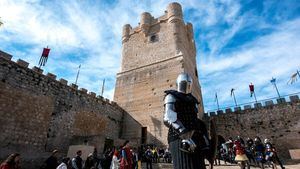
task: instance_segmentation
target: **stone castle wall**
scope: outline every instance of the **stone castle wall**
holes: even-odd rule
[[[210,119],[214,119],[216,123],[217,129],[217,133],[227,139],[231,137],[235,138],[238,135],[245,139],[248,137],[254,139],[254,137],[259,136],[263,140],[268,137],[275,145],[278,151],[280,156],[286,159],[290,158],[289,150],[294,149],[300,149],[300,103],[298,95],[290,97],[291,102],[285,102],[285,99],[278,100],[279,104],[275,104],[270,100],[265,102],[264,106],[260,103],[255,104],[255,109],[249,105],[244,106],[244,111],[239,108],[241,107],[235,108],[235,112],[228,108],[225,113],[221,109],[216,116],[215,112],[209,113],[212,115],[204,117],[206,120]]]
[[[42,70],[36,67],[32,69],[28,68],[28,63],[20,59],[16,62],[11,61],[12,56],[0,51],[0,127],[1,131],[0,140],[0,159],[6,158],[7,154],[15,152],[20,152],[24,161],[47,156],[52,149],[58,149],[61,153],[66,155],[69,145],[86,144],[94,146],[98,148],[98,152],[102,152],[104,147],[105,139],[113,139],[116,145],[120,144],[122,136],[123,120],[125,118],[135,122],[136,127],[140,124],[131,118],[133,117],[127,115],[125,111],[114,102],[110,101],[99,96],[92,92],[87,93],[87,89],[82,89],[78,90],[76,84],[67,85],[67,81],[63,79],[57,80],[55,75],[50,73],[46,75],[42,74]]]

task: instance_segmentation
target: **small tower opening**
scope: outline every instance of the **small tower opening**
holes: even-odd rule
[[[158,41],[158,39],[157,35],[151,35],[149,40],[151,41],[149,42],[154,42]]]

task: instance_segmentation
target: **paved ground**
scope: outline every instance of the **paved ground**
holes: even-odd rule
[[[239,166],[235,165],[224,165],[220,166],[214,166],[214,169],[239,169]],[[288,169],[300,169],[300,164],[296,165],[285,165],[285,168]],[[251,165],[251,169],[253,168],[258,169],[260,168],[256,167],[252,167]],[[269,167],[265,167],[265,169],[272,169]],[[277,166],[278,169],[281,169],[280,166]]]
[[[222,161],[220,166],[214,166],[214,169],[239,169],[240,167],[238,165],[234,164],[228,164],[224,165],[226,164],[222,163]],[[172,164],[158,163],[160,164],[153,164],[153,169],[173,169]],[[300,169],[300,162],[289,162],[290,164],[283,165],[285,166],[285,169]],[[251,166],[251,169],[258,169],[260,168],[256,167]],[[143,165],[142,169],[146,169],[145,163],[143,163]],[[266,165],[265,169],[271,169],[271,167],[267,167]],[[277,168],[280,169],[281,169],[280,166],[277,165]],[[207,169],[209,168],[207,165]]]

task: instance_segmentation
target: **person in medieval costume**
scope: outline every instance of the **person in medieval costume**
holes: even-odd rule
[[[270,163],[271,162],[275,169],[276,168],[277,168],[275,163],[278,163],[281,167],[282,169],[286,169],[285,168],[282,163],[277,154],[277,152],[274,146],[270,141],[269,139],[265,139],[264,141],[265,151],[265,159],[267,163]]]
[[[253,148],[254,152],[255,159],[257,164],[258,164],[260,168],[264,169],[264,165],[265,161],[264,156],[265,148],[259,137],[255,137],[254,140]]]
[[[253,151],[252,147],[254,143],[252,139],[248,137],[246,140],[246,144],[245,147],[246,151],[246,155],[249,160],[250,165],[251,163],[256,164],[256,162],[254,158]]]
[[[245,169],[247,163],[247,165],[248,169],[250,168],[250,167],[247,156],[246,155],[245,148],[242,140],[238,135],[238,137],[234,142],[233,151],[234,149],[235,157],[235,161],[239,163],[240,163],[240,165],[241,169]]]
[[[169,90],[165,91],[166,95],[164,101],[165,112],[164,117],[164,124],[169,127],[168,140],[170,151],[172,155],[173,168],[180,169],[205,169],[204,156],[208,153],[209,149],[209,145],[208,134],[204,122],[197,118],[198,111],[197,106],[199,103],[195,97],[191,93],[192,82],[192,78],[186,73],[181,73],[177,79],[177,90]]]
[[[121,150],[121,154],[120,169],[132,169],[133,159],[132,153],[130,151],[129,141],[127,139],[123,145]]]

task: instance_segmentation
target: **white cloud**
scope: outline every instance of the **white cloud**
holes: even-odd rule
[[[228,97],[230,93],[230,88],[238,88],[236,91],[240,96],[244,103],[247,99],[250,102],[248,85],[251,81],[254,83],[257,89],[257,94],[259,99],[264,99],[270,97],[276,97],[275,89],[272,88],[270,81],[272,77],[277,77],[278,86],[281,90],[282,94],[288,94],[294,91],[295,92],[298,85],[292,86],[286,84],[291,74],[300,68],[300,58],[298,55],[300,52],[300,31],[298,28],[300,24],[300,18],[292,21],[286,22],[278,26],[274,32],[269,35],[263,36],[239,48],[233,53],[224,54],[224,56],[212,59],[213,60],[204,60],[199,67],[200,67],[200,71],[204,72],[203,77],[208,76],[205,80],[208,84],[215,83],[215,88],[204,88],[204,95],[212,95],[213,97],[215,91],[218,91],[220,98],[220,102],[231,103],[232,98]]]

